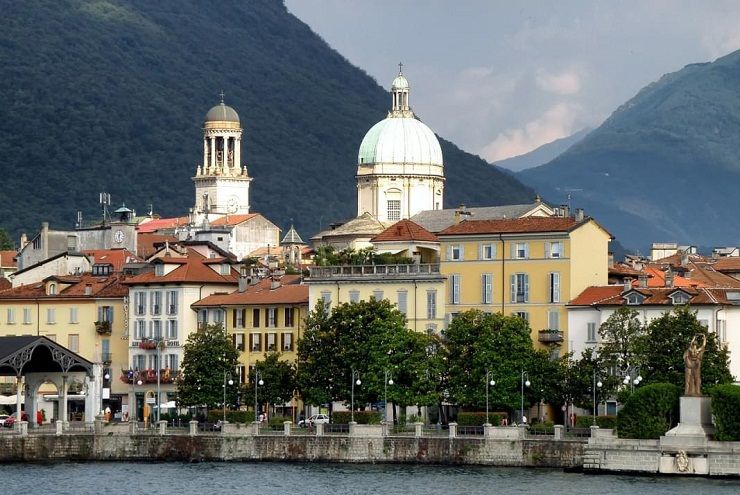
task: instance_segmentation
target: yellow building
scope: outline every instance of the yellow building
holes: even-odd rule
[[[303,335],[304,321],[308,311],[308,286],[302,283],[301,277],[297,275],[286,275],[259,279],[242,276],[239,282],[239,290],[228,294],[213,294],[191,305],[198,312],[198,322],[214,321],[213,315],[218,312],[228,334],[239,352],[239,368],[237,372],[239,383],[243,384],[247,383],[249,370],[258,361],[264,361],[266,353],[280,352],[283,360],[295,362],[297,357],[297,342]]]
[[[127,315],[124,309],[129,289],[121,283],[122,275],[112,273],[109,265],[94,265],[94,274],[84,274],[77,276],[50,276],[39,282],[0,291],[0,336],[19,336],[23,335],[44,336],[60,344],[94,363],[103,364],[103,399],[100,409],[109,407],[113,413],[121,410],[121,398],[128,388],[117,379],[118,370],[126,366],[128,359],[127,342],[122,339],[126,332]],[[42,389],[39,408],[45,410],[47,420],[58,418],[58,409],[55,390]],[[80,413],[84,400],[71,405],[70,414]],[[83,392],[80,384],[70,384],[71,393]]]
[[[568,352],[568,337],[566,303],[589,286],[606,284],[608,276],[608,245],[611,235],[591,218],[583,216],[580,209],[575,217],[534,217],[493,220],[467,220],[449,227],[438,234],[441,244],[441,271],[446,277],[446,311],[448,319],[460,312],[471,309],[517,315],[528,320],[533,333],[533,340],[538,347],[548,346],[554,351]]]

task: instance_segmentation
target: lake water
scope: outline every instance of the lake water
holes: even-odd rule
[[[370,465],[307,463],[299,464],[277,463],[201,463],[195,464],[161,463],[59,463],[55,464],[0,464],[0,493],[12,495],[90,495],[147,494],[158,495],[181,494],[257,495],[329,494],[333,495],[356,494],[450,495],[461,494],[574,494],[623,495],[656,494],[675,495],[740,494],[740,481],[691,478],[643,477],[604,475],[586,475],[552,470],[486,467],[467,467],[400,465]]]

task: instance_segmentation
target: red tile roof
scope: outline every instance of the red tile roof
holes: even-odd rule
[[[111,264],[114,271],[118,272],[122,271],[123,265],[128,262],[139,262],[143,260],[126,249],[111,249],[109,250],[89,250],[83,251],[83,254],[94,257],[94,264]]]
[[[215,227],[222,226],[231,226],[240,224],[253,218],[259,215],[258,213],[249,213],[251,214],[233,215],[228,215],[219,218],[210,222],[210,225]]]
[[[181,217],[153,219],[143,223],[140,223],[137,227],[138,232],[143,233],[150,233],[164,229],[173,229],[179,226],[186,226],[189,222],[189,216],[184,216]]]
[[[308,304],[309,299],[308,284],[302,284],[300,275],[285,275],[280,280],[280,286],[271,290],[272,279],[268,277],[249,287],[243,292],[236,291],[229,294],[215,294],[207,297],[193,304],[193,307],[237,305],[264,305],[287,304]]]
[[[16,257],[17,252],[13,250],[4,250],[0,252],[0,267],[15,267],[18,265],[14,259],[15,255]]]
[[[137,238],[137,254],[142,257],[146,258],[155,253],[157,249],[154,244],[163,244],[166,242],[175,243],[179,240],[173,236],[139,232]]]
[[[386,229],[371,239],[370,242],[429,242],[438,243],[439,239],[433,234],[411,220],[401,220]]]
[[[670,295],[677,291],[682,291],[690,296],[689,305],[705,305],[728,304],[727,292],[738,292],[737,289],[699,288],[663,288],[636,288],[629,291],[638,292],[646,297],[640,305],[673,305]],[[624,288],[621,284],[613,286],[604,286],[590,287],[585,290],[574,299],[567,304],[570,306],[618,306],[627,305],[624,296]]]
[[[726,273],[735,273],[740,272],[740,257],[725,257],[717,259],[713,266],[716,271]]]
[[[648,276],[648,288],[662,288],[666,287],[666,283],[665,279],[666,275],[666,271],[659,267],[650,265],[645,267],[642,272]],[[674,274],[673,277],[673,287],[705,287],[709,285],[701,280],[697,280],[692,277],[691,279]],[[633,287],[638,287],[639,283],[639,280],[633,280]]]
[[[0,278],[0,291],[8,289],[12,287],[12,284],[8,279],[4,278]]]
[[[578,223],[573,217],[526,217],[524,218],[488,220],[465,220],[444,230],[438,234],[440,236],[462,234],[486,234],[509,233],[560,232],[568,232],[590,220],[590,217]]]
[[[114,298],[123,297],[128,294],[128,287],[124,285],[124,279],[122,275],[94,276],[88,273],[78,276],[49,277],[43,281],[4,290],[0,291],[0,299],[16,299],[39,298],[53,299],[76,298]],[[55,280],[64,284],[72,284],[67,287],[59,287],[57,295],[46,295],[46,284],[47,280]],[[88,286],[90,287],[90,294],[85,294]]]
[[[188,254],[186,258],[163,258],[164,263],[177,263],[181,265],[162,276],[157,276],[154,271],[143,273],[129,279],[124,282],[128,285],[153,284],[190,283],[229,284],[236,284],[238,280],[238,272],[232,268],[229,275],[222,275],[207,265],[206,262],[208,259],[192,249],[188,249]]]

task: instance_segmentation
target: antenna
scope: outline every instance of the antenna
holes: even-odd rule
[[[81,228],[82,226],[82,211],[78,210],[77,213],[77,217],[76,226],[77,228]]]
[[[102,207],[103,213],[103,225],[105,225],[106,220],[108,217],[108,207],[111,203],[111,197],[110,193],[104,192],[99,193],[99,203]]]

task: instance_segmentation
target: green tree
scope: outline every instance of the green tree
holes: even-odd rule
[[[8,233],[4,229],[0,229],[0,250],[14,250],[14,243]]]
[[[578,360],[573,360],[570,354],[563,359],[562,366],[564,374],[561,384],[563,397],[573,402],[576,406],[589,410],[593,409],[594,388],[596,392],[595,396],[597,403],[616,392],[620,383],[620,377],[610,375],[602,357],[592,348],[587,348]],[[594,381],[601,382],[601,387],[595,386]]]
[[[263,384],[256,387],[257,393],[257,398],[259,403],[278,404],[283,404],[291,401],[296,388],[295,367],[292,363],[280,359],[281,354],[278,352],[273,352],[265,355],[265,360],[255,362],[254,369],[250,371],[249,380],[250,384],[243,388],[243,397],[253,397],[255,389],[255,379],[256,375],[255,370],[260,373]]]
[[[525,387],[525,407],[540,399],[539,395],[547,389],[541,385],[548,375],[544,368],[548,366],[546,354],[534,352],[530,329],[525,320],[514,316],[504,316],[500,314],[486,314],[475,309],[458,314],[444,332],[448,351],[449,395],[451,401],[462,406],[484,408],[486,395],[486,370],[497,383],[490,390],[489,404],[506,407],[511,410],[520,409],[522,372],[526,370],[529,374],[530,387]]]
[[[234,404],[236,400],[237,384],[228,385],[225,377],[235,369],[238,363],[238,352],[226,334],[224,328],[220,325],[209,325],[204,328],[190,334],[184,346],[184,355],[182,365],[182,372],[178,380],[178,403],[183,406],[198,406],[215,407],[224,403],[224,386],[226,386],[226,404]]]
[[[620,375],[626,374],[630,368],[640,368],[643,363],[643,356],[641,352],[641,340],[645,333],[645,328],[638,318],[639,314],[636,310],[623,306],[618,309],[600,326],[599,331],[602,342],[599,353],[605,366],[618,370]]]
[[[729,370],[729,354],[727,349],[720,346],[716,335],[699,322],[696,317],[696,312],[687,306],[680,306],[648,323],[646,334],[638,341],[638,351],[641,356],[640,361],[644,363],[641,372],[645,381],[652,383],[663,382],[675,384],[683,389],[685,368],[683,354],[696,334],[706,335],[707,342],[701,368],[702,386],[704,390],[716,384],[733,383],[733,378]]]

